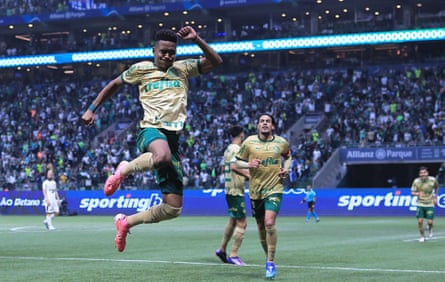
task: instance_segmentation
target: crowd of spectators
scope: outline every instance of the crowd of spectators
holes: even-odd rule
[[[8,16],[25,15],[35,15],[47,13],[64,12],[75,10],[94,9],[108,7],[127,5],[153,4],[172,3],[179,2],[179,0],[106,0],[83,1],[79,0],[49,0],[45,1],[33,0],[0,0],[0,17]]]
[[[325,114],[329,121],[326,128],[305,130],[291,145],[293,156],[293,169],[287,185],[291,187],[303,187],[320,168],[334,150],[341,146],[405,146],[445,144],[445,118],[444,107],[445,67],[437,62],[424,65],[310,69],[288,68],[273,72],[259,69],[237,74],[233,69],[222,74],[206,75],[190,82],[189,119],[181,137],[186,188],[223,187],[221,163],[224,148],[230,142],[225,129],[236,123],[244,126],[248,134],[255,132],[255,122],[258,112],[271,112],[277,120],[276,133],[287,138],[287,129],[303,115],[314,112]],[[61,189],[99,189],[120,160],[134,158],[137,154],[135,147],[136,126],[120,135],[113,131],[104,135],[104,130],[119,121],[137,121],[142,111],[138,106],[136,88],[127,86],[97,111],[97,120],[93,127],[85,127],[79,123],[80,116],[98,92],[115,73],[103,74],[86,73],[67,76],[54,76],[50,70],[34,70],[30,73],[17,71],[12,77],[5,74],[0,75],[0,120],[3,126],[0,135],[0,181],[3,189],[39,190],[48,166],[54,166]],[[0,57],[9,56],[140,47],[150,45],[143,33],[123,33],[118,30],[105,30],[88,36],[80,32],[48,40],[41,40],[41,34],[35,34],[21,45],[0,37]],[[301,29],[301,23],[278,22],[274,23],[267,22],[260,25],[242,25],[235,27],[229,37],[234,40],[296,36],[308,32]],[[0,16],[8,16],[67,11],[75,1],[57,0],[40,1],[26,0],[0,0]],[[150,189],[157,187],[151,172],[133,176],[125,182],[126,188]],[[94,1],[96,5],[155,4],[168,1],[148,0],[121,1],[104,0]],[[223,39],[203,30],[201,35],[210,42]],[[363,26],[364,30],[370,30],[368,26]]]
[[[292,175],[287,187],[300,187],[310,179],[329,157],[334,150],[341,146],[392,146],[445,145],[445,113],[443,109],[445,86],[445,66],[438,64],[421,66],[387,66],[350,69],[322,69],[306,70],[288,69],[277,72],[260,71],[245,73],[221,74],[211,74],[192,80],[188,105],[189,118],[180,140],[183,153],[182,160],[187,188],[223,187],[221,164],[224,147],[230,142],[225,130],[233,124],[243,125],[249,135],[254,133],[256,116],[261,112],[271,112],[277,119],[276,133],[290,139],[286,132],[292,124],[305,114],[315,112],[324,113],[330,121],[324,130],[314,128],[304,131],[291,146],[294,162]],[[79,124],[79,118],[88,105],[111,76],[70,76],[56,79],[42,70],[39,75],[32,77],[18,77],[3,81],[0,91],[0,119],[2,123],[2,131],[0,137],[0,181],[5,189],[39,189],[48,165],[54,166],[61,189],[101,189],[106,178],[121,160],[134,158],[137,154],[135,147],[137,132],[136,126],[120,135],[111,133],[104,135],[99,134],[117,121],[134,121],[140,118],[141,111],[138,106],[136,89],[129,86],[122,88],[119,94],[99,108],[95,125],[89,128]],[[125,182],[126,189],[143,189],[158,188],[150,172],[132,177]]]
[[[61,29],[49,36],[47,31],[34,31],[30,29],[26,35],[27,40],[16,39],[15,34],[0,35],[0,57],[70,52],[79,52],[126,48],[137,48],[150,46],[152,40],[143,32],[135,27],[140,23],[140,19],[134,21],[133,29],[126,27],[122,29],[109,29],[111,25],[115,25],[115,18],[105,18],[102,24],[88,25],[83,28],[69,30]],[[333,34],[393,30],[397,25],[392,14],[376,16],[372,15],[363,15],[359,13],[351,20],[319,21],[318,27],[314,28],[309,17],[304,17],[295,21],[288,18],[284,19],[277,18],[273,19],[266,17],[262,23],[255,19],[255,23],[250,23],[249,18],[243,19],[244,23],[239,23],[231,27],[231,32],[225,32],[230,29],[221,27],[216,23],[206,23],[206,27],[199,28],[201,36],[209,42],[213,42],[233,40],[253,40],[271,38],[296,37],[323,34]],[[16,1],[0,0],[0,16],[5,16],[61,12],[72,10],[77,1],[55,0],[44,1],[22,0]],[[104,1],[91,1],[95,3],[91,8],[95,8],[103,6],[117,6],[135,4],[154,4],[162,2],[177,2],[176,0],[164,1],[149,0],[115,1],[102,0]],[[410,26],[405,26],[406,29],[437,27],[437,22],[422,21],[419,25],[415,22]],[[445,18],[437,15],[440,27],[445,23]],[[131,17],[126,20],[126,23],[133,21]],[[53,22],[57,27],[62,26],[57,22]]]

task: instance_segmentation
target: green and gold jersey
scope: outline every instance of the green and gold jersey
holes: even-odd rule
[[[273,136],[273,139],[265,141],[260,139],[257,135],[253,136],[249,136],[242,144],[240,150],[236,156],[236,158],[248,162],[256,158],[262,160],[262,161],[258,169],[252,168],[250,170],[249,193],[249,197],[254,200],[265,198],[271,194],[283,192],[283,185],[282,180],[279,175],[280,169],[282,167],[283,157],[288,157],[290,153],[287,140],[279,136]]]
[[[235,162],[234,156],[239,152],[240,146],[236,144],[230,144],[227,148],[224,153],[224,167],[225,187],[225,191],[226,195],[239,196],[244,196],[244,187],[245,177],[235,172],[230,169],[230,164]]]
[[[144,116],[140,123],[141,128],[151,127],[158,128],[162,128],[173,131],[179,131],[183,128],[186,118],[186,112],[189,77],[199,76],[199,59],[188,59],[174,62],[172,66],[166,71],[161,71],[152,61],[145,61],[137,63],[133,65],[122,73],[121,77],[124,82],[134,85],[138,85],[139,89],[139,99],[144,111]]]
[[[427,176],[429,177],[424,181],[419,177],[414,180],[411,189],[412,192],[423,192],[420,196],[419,194],[417,201],[417,205],[421,207],[434,207],[433,198],[435,198],[436,197],[438,192],[439,186],[438,182],[436,178],[431,176]]]

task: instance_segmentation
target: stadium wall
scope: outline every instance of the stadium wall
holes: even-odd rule
[[[320,216],[415,216],[416,198],[411,196],[409,188],[404,188],[340,189],[329,189],[317,190],[317,204],[316,209]],[[130,214],[147,209],[161,202],[162,196],[158,190],[136,190],[134,191],[118,191],[111,197],[105,197],[102,191],[59,191],[62,198],[67,201],[65,215],[113,215],[119,212]],[[184,190],[184,198],[183,215],[194,216],[227,216],[227,211],[224,193],[223,189],[208,189],[206,190]],[[0,196],[0,215],[36,215],[44,213],[43,198],[41,191],[1,191]],[[280,215],[287,216],[305,216],[307,205],[299,203],[304,198],[303,189],[287,189],[284,195]],[[445,194],[440,194],[438,204],[435,210],[437,215],[445,215]],[[250,204],[246,204],[249,216],[250,214]]]

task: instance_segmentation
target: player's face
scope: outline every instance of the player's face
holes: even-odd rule
[[[164,41],[160,40],[161,41],[158,41],[153,49],[154,61],[155,65],[162,70],[165,71],[172,65],[176,58],[176,43],[168,41]]]
[[[419,175],[423,181],[424,180],[428,177],[429,174],[427,170],[423,169],[419,171]]]
[[[267,115],[264,115],[259,118],[257,127],[260,134],[265,135],[270,135],[274,129],[274,128],[271,117]]]

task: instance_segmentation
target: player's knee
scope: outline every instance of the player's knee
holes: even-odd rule
[[[162,153],[157,153],[153,155],[153,166],[156,168],[161,168],[169,165],[171,161],[171,153],[169,152],[160,152]]]
[[[172,219],[180,216],[182,212],[182,207],[177,208],[167,204],[166,206],[165,204],[165,211],[169,218],[170,219]]]
[[[265,229],[266,233],[270,236],[276,235],[276,226],[274,225],[266,225]]]
[[[275,226],[275,219],[273,218],[265,218],[264,223],[264,225],[266,229]]]
[[[243,228],[241,229],[246,229],[247,227],[247,221],[245,220],[237,220],[236,223],[236,227]]]

